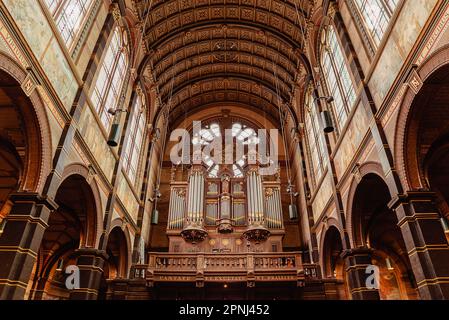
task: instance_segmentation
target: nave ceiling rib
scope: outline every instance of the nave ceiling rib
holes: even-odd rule
[[[144,38],[149,53],[146,68],[146,76],[153,79],[162,103],[168,103],[171,99],[171,121],[201,106],[226,103],[252,106],[269,113],[276,119],[279,106],[276,95],[278,84],[282,103],[290,103],[299,77],[298,73],[302,64],[302,58],[304,33],[310,2],[304,1],[240,0],[197,0],[169,1],[153,0],[150,7],[148,1],[136,1],[141,20],[146,22],[144,29]],[[230,84],[224,85],[224,81]]]

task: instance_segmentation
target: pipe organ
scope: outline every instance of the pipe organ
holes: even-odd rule
[[[205,186],[204,173],[201,166],[195,165],[192,169],[189,177],[189,181],[187,193],[188,195],[186,219],[185,221],[184,228],[181,233],[182,237],[189,242],[194,243],[203,241],[207,237],[207,232],[204,228],[204,216],[203,218],[205,203],[204,204]]]
[[[171,191],[170,202],[169,214],[168,223],[168,230],[177,230],[182,229],[184,225],[184,221],[185,217],[184,217],[186,210],[186,188],[172,187]]]
[[[173,165],[171,179],[171,196],[169,207],[167,234],[169,241],[169,252],[150,252],[146,273],[147,285],[151,288],[163,283],[159,290],[167,284],[168,291],[171,283],[196,283],[196,287],[204,288],[209,283],[232,283],[240,286],[255,287],[257,283],[275,283],[302,286],[305,278],[305,272],[302,263],[302,252],[282,252],[284,247],[283,242],[285,233],[280,169],[275,167],[272,175],[264,175],[268,164],[274,164],[274,156],[269,163],[263,158],[262,142],[248,124],[237,122],[231,118],[220,119],[221,126],[216,123],[206,124],[204,129],[197,133],[193,132],[192,145],[203,148],[190,150],[193,160],[191,165]],[[228,155],[215,149],[212,157],[210,147],[215,139],[227,141],[226,149],[233,151],[233,163],[225,163]],[[232,128],[232,137],[226,135],[230,131],[223,128]],[[231,137],[235,148],[230,148]],[[255,150],[254,146],[260,147],[259,151]]]
[[[282,241],[284,234],[284,222],[281,198],[281,187],[279,179],[275,179],[264,177],[259,174],[258,166],[247,166],[243,175],[236,176],[231,167],[222,166],[216,175],[211,176],[204,165],[194,164],[189,170],[188,181],[172,181],[167,233],[170,241],[170,252],[187,252],[239,253],[248,252],[271,252],[282,248]],[[171,177],[180,177],[185,176],[181,174]],[[174,168],[174,170],[185,170],[182,168]]]
[[[265,187],[265,207],[267,227],[270,229],[282,229],[283,225],[282,208],[280,188],[276,186],[272,187]]]

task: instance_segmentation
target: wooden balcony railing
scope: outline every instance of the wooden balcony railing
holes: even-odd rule
[[[313,279],[318,277],[318,267],[315,265],[303,265],[300,252],[293,252],[291,253],[252,253],[230,254],[195,253],[188,254],[182,253],[149,253],[149,265],[138,265],[134,266],[134,278],[146,279],[150,282],[165,281],[199,281],[222,281],[269,281],[299,281],[303,282],[304,279]]]

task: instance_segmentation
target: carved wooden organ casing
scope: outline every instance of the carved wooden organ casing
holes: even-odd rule
[[[207,168],[203,165],[194,164],[188,169],[184,167],[174,167],[172,171],[188,170],[188,175],[187,181],[175,181],[175,174],[172,175],[170,204],[169,209],[167,233],[170,241],[170,252],[202,252],[225,253],[261,252],[281,252],[284,233],[284,228],[281,195],[281,185],[279,177],[264,177],[259,174],[258,166],[246,166],[243,173],[236,176],[231,166],[222,166],[212,177],[208,173]]]

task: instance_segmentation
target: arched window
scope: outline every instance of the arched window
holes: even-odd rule
[[[93,3],[93,0],[45,0],[45,3],[53,17],[63,39],[67,47],[70,48],[78,35],[90,9]]]
[[[325,155],[323,130],[321,130],[319,116],[314,100],[311,90],[310,89],[306,96],[305,103],[305,128],[308,148],[309,154],[309,159],[310,167],[312,171],[314,186],[316,186],[316,184],[321,178],[325,170],[325,163],[324,159]]]
[[[324,75],[329,93],[333,96],[334,100],[335,116],[337,123],[340,128],[344,126],[348,116],[355,102],[355,88],[352,80],[349,71],[341,46],[333,26],[329,24],[323,32],[322,53],[321,65]]]
[[[125,81],[128,62],[127,37],[125,32],[122,32],[120,27],[116,27],[114,31],[107,50],[100,67],[98,76],[91,98],[93,104],[98,113],[103,124],[107,131],[109,130],[112,121],[112,117],[108,112],[109,109],[117,109],[122,88]]]
[[[364,23],[364,26],[369,34],[372,40],[376,47],[378,46],[382,39],[388,27],[389,23],[398,4],[399,0],[354,0],[358,11]]]
[[[198,135],[194,135],[192,142],[193,145],[209,146],[215,139],[225,139],[225,129],[219,123],[213,123],[210,125],[206,126],[206,128],[199,131]],[[232,138],[239,142],[242,146],[247,146],[250,144],[257,145],[260,141],[255,130],[244,125],[239,122],[234,122],[231,129],[232,134]],[[244,168],[247,164],[247,155],[243,154],[239,159],[236,159],[232,165],[232,169],[234,178],[244,178]],[[207,155],[204,155],[203,161],[207,168],[208,176],[210,178],[218,178],[218,174],[220,169],[220,164],[215,163],[214,159]]]
[[[142,147],[144,143],[145,129],[147,121],[145,104],[144,99],[142,95],[138,94],[138,96],[135,100],[133,107],[133,111],[132,116],[129,121],[129,127],[130,125],[129,134],[130,138],[124,151],[124,160],[123,167],[130,180],[134,183],[136,183],[139,164],[142,152]]]

